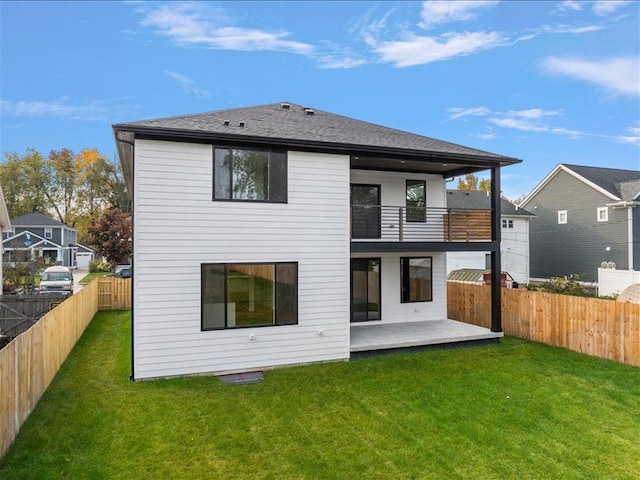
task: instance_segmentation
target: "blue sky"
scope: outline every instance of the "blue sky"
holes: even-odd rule
[[[288,101],[525,160],[503,170],[503,193],[511,198],[530,192],[558,162],[640,170],[640,3],[635,1],[546,1],[360,2],[0,2],[0,150],[23,152],[30,146],[39,150],[97,148],[110,159],[116,154],[110,126],[114,123],[284,101]]]

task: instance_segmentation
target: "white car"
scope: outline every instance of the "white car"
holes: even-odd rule
[[[72,272],[68,267],[58,266],[54,266],[46,269],[42,275],[39,288],[40,293],[55,293],[72,294],[74,285]]]

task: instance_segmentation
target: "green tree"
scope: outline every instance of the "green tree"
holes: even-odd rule
[[[2,185],[6,203],[9,214],[11,218],[34,212],[47,212],[50,203],[47,194],[51,184],[51,169],[41,153],[33,149],[28,149],[22,156],[15,152],[4,153],[5,161],[0,164],[0,181]]]

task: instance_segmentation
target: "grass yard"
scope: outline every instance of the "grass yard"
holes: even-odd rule
[[[84,276],[79,282],[81,284],[85,285],[91,282],[94,278],[103,277],[108,275],[112,275],[112,272],[93,272]]]
[[[640,369],[634,368],[546,346],[510,338],[492,346],[391,355],[357,360],[267,371],[264,383],[230,387],[209,376],[133,383],[129,381],[129,314],[125,312],[102,312],[94,319],[0,465],[0,479],[73,479],[413,479],[568,478],[637,479],[640,468]]]

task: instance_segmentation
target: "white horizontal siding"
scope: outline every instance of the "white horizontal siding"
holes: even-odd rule
[[[345,156],[288,152],[288,204],[212,202],[212,146],[208,145],[138,140],[135,147],[134,286],[134,361],[135,378],[151,378],[165,376],[230,371],[345,358],[349,357],[349,240],[349,158]],[[297,260],[299,283],[299,325],[201,331],[200,304],[200,268],[202,263],[271,262]]]

